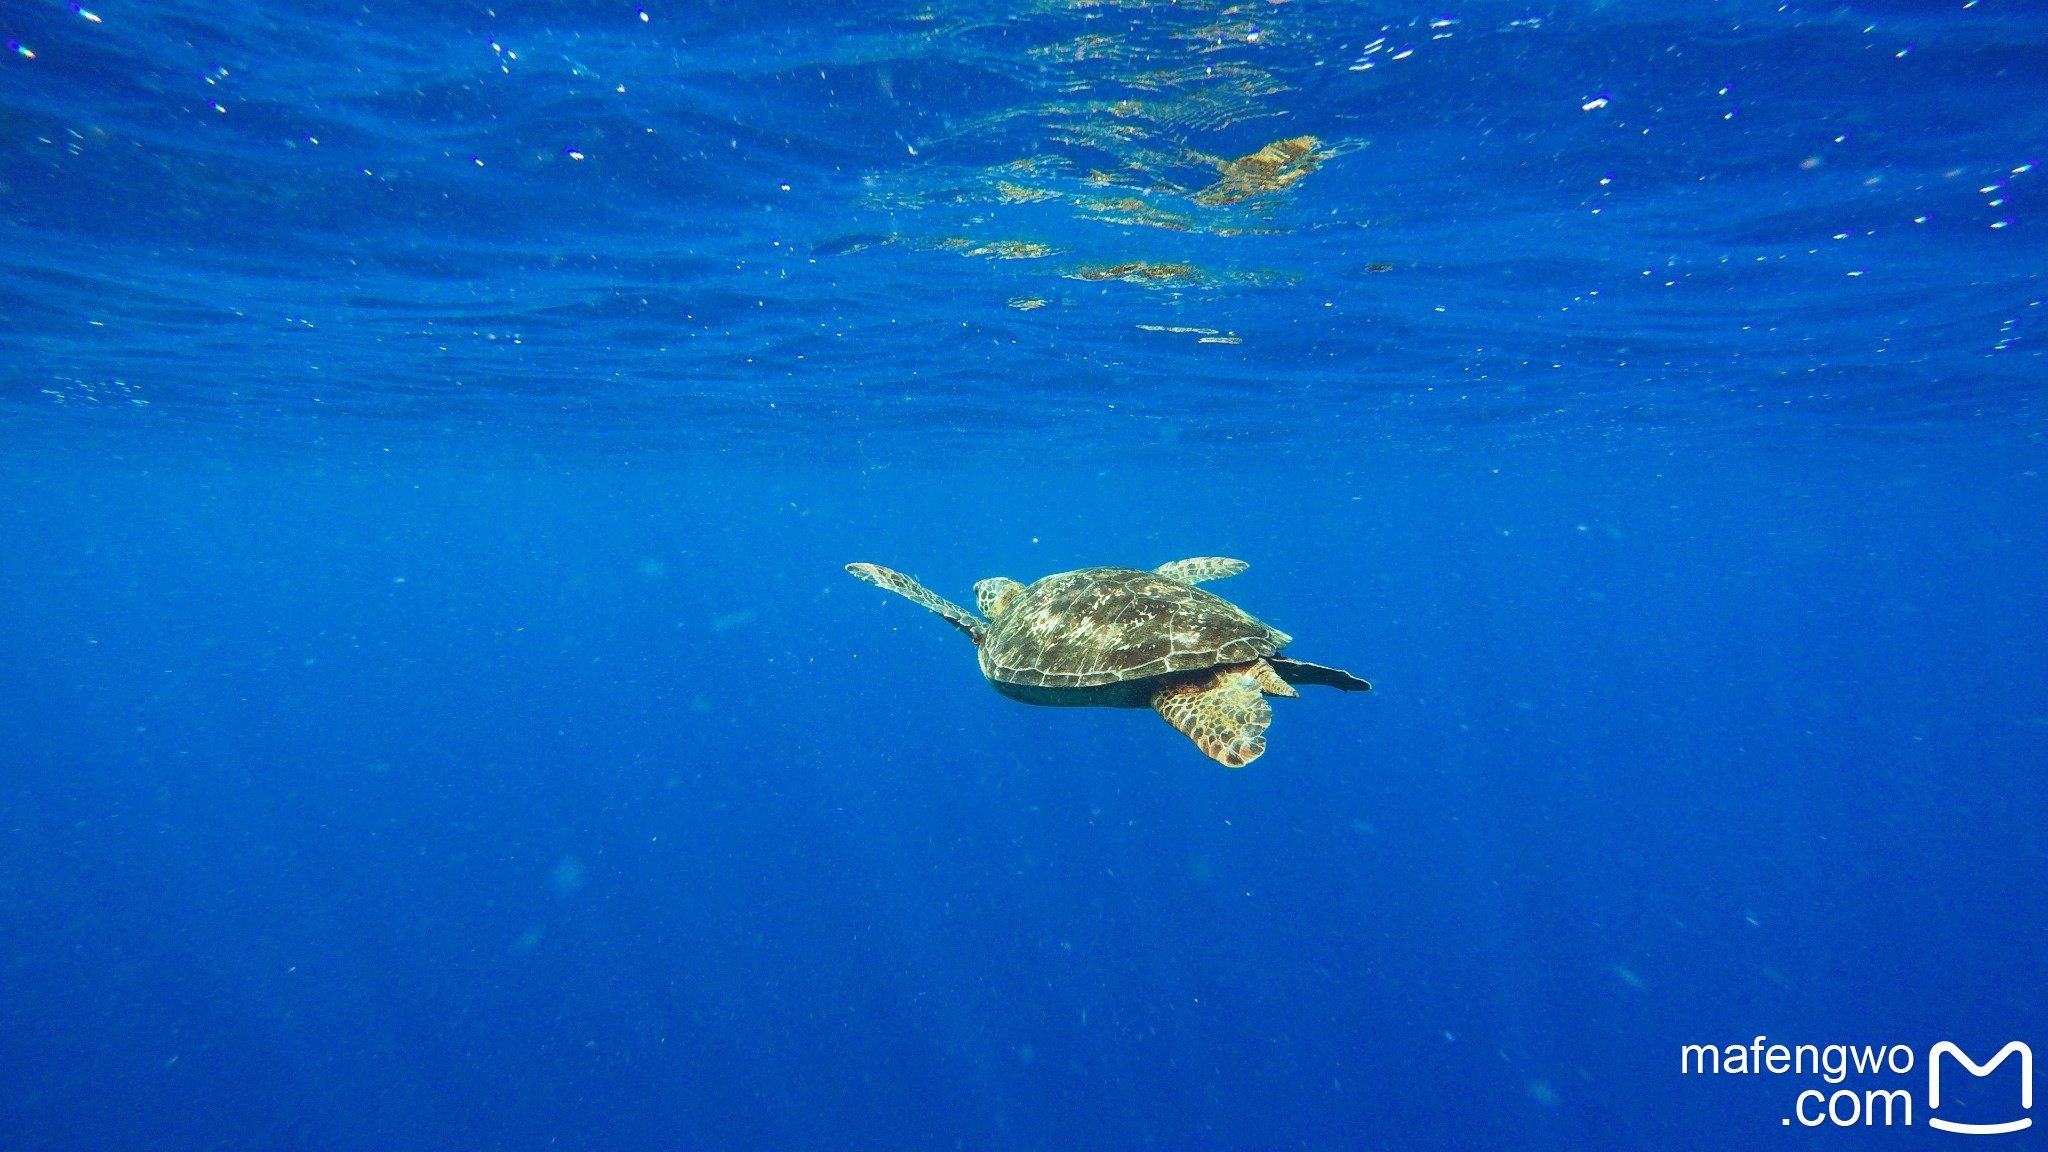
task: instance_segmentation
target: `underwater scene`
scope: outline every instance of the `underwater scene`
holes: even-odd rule
[[[2027,0],[1481,0],[1432,8],[1331,0],[0,0],[0,1148],[32,1150],[1216,1150],[2046,1147],[2035,1065],[2048,1046],[2048,10]]]

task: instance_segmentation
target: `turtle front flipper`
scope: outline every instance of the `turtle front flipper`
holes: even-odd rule
[[[1154,692],[1150,704],[1164,719],[1193,741],[1205,754],[1227,767],[1239,768],[1257,758],[1265,749],[1264,733],[1273,715],[1263,696],[1260,682],[1249,665],[1235,665],[1165,685]]]
[[[1223,557],[1197,557],[1171,562],[1160,566],[1154,570],[1157,574],[1192,585],[1206,581],[1230,577],[1245,571],[1249,566],[1247,562]]]
[[[969,636],[977,645],[981,643],[987,628],[986,622],[963,608],[938,596],[912,578],[888,568],[868,563],[852,563],[845,566],[849,573],[866,582],[899,594],[942,616]]]

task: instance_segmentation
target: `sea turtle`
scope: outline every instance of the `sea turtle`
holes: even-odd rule
[[[1027,585],[999,576],[975,584],[977,604],[986,620],[936,595],[910,577],[876,564],[853,563],[846,569],[859,579],[905,596],[948,620],[977,643],[982,674],[1004,696],[1037,705],[1152,708],[1209,756],[1228,767],[1241,767],[1261,755],[1271,712],[1264,695],[1298,697],[1294,684],[1321,684],[1349,691],[1370,689],[1370,684],[1343,671],[1278,656],[1291,638],[1196,584],[1242,573],[1249,565],[1232,558],[1202,557],[1171,562],[1151,571],[1117,567],[1089,568],[1047,576]]]

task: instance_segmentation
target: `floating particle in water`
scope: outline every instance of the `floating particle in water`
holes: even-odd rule
[[[35,59],[35,53],[31,50],[17,41],[10,40],[6,43],[9,50],[27,59]]]
[[[1007,302],[1008,306],[1019,311],[1030,311],[1045,307],[1048,302],[1042,298],[1023,296],[1009,298]]]
[[[73,3],[70,10],[89,22],[97,24],[104,22],[100,16],[78,4]]]
[[[1607,107],[1611,101],[1608,96],[1601,94],[1593,97],[1581,104],[1582,111],[1592,111]]]
[[[1395,266],[1390,263],[1376,262],[1365,265],[1365,271],[1369,273],[1382,273],[1394,270]]]

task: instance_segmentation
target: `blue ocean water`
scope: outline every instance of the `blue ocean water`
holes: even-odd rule
[[[1929,1122],[2011,1123],[2048,1036],[2048,455],[2040,404],[2048,354],[2048,10],[2027,2],[1374,4],[1113,0],[871,4],[7,0],[0,8],[0,805],[0,1147],[48,1149],[1660,1149],[1971,1144]],[[1297,637],[1288,654],[1352,669],[1375,690],[1278,700],[1265,756],[1233,772],[1145,712],[1028,708],[988,690],[960,633],[840,570],[876,561],[969,603],[973,581],[1204,555],[1252,562],[1216,590]],[[1885,1071],[1758,1070],[1773,1043],[1889,1060]],[[2031,1049],[1980,1079],[1933,1050],[1944,1039],[1983,1062],[2015,1039]],[[1878,1114],[1871,1090],[1908,1091],[1911,1125]]]

